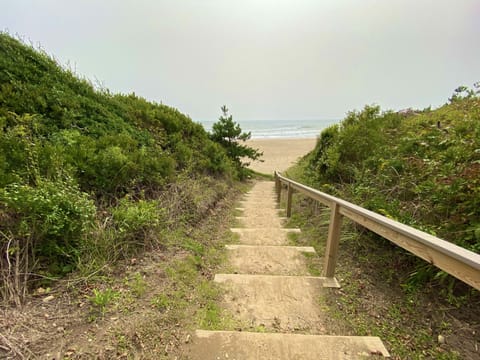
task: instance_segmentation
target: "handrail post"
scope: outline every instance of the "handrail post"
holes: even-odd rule
[[[292,200],[293,188],[289,182],[288,185],[287,199],[286,210],[286,217],[290,217],[291,216]]]
[[[278,197],[278,193],[280,190],[280,180],[278,176],[278,174],[275,170],[274,174],[275,186],[276,193]]]
[[[338,255],[338,251],[340,238],[340,233],[342,222],[343,216],[339,213],[339,205],[335,201],[332,205],[331,210],[330,222],[325,254],[324,259],[324,264],[323,275],[328,278],[333,278],[335,273],[335,269]]]
[[[282,184],[280,179],[279,179],[277,175],[276,179],[277,193],[277,202],[280,203],[281,199]]]

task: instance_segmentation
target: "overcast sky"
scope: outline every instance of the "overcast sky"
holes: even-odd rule
[[[0,0],[0,28],[42,47],[64,64],[68,63],[80,75],[101,83],[114,92],[129,93],[133,91],[140,96],[175,107],[195,120],[215,120],[220,114],[220,105],[227,104],[236,121],[258,119],[341,119],[348,110],[360,109],[366,104],[376,103],[385,109],[421,108],[442,106],[458,85],[471,85],[480,79],[480,0],[190,0]]]

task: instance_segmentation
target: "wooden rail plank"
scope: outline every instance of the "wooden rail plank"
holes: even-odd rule
[[[281,185],[284,184],[332,208],[332,213],[337,212],[387,239],[454,276],[480,291],[480,255],[441,239],[358,206],[346,201],[324,193],[284,177],[276,172],[275,176]],[[330,231],[336,231],[337,227],[330,226]],[[335,234],[329,234],[329,238],[335,239]],[[333,277],[332,269],[328,268],[329,273]],[[327,243],[327,247],[333,245]]]
[[[364,216],[355,213],[347,209],[341,209],[340,212],[345,216],[351,219],[357,223],[387,239],[417,256],[454,276],[475,288],[480,289],[480,280],[479,271],[468,262],[460,260],[452,256],[445,255],[445,252],[439,251],[440,247],[429,246],[397,231]]]

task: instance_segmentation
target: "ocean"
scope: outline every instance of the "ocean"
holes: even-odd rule
[[[315,138],[320,134],[322,130],[329,126],[339,122],[339,120],[259,120],[237,121],[233,120],[238,123],[244,132],[251,132],[252,136],[252,139],[271,138]],[[218,120],[213,121],[200,121],[207,131],[211,131],[213,123]]]

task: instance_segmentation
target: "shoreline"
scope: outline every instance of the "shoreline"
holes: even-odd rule
[[[260,173],[271,174],[275,171],[283,172],[293,165],[302,157],[314,149],[317,141],[317,137],[307,137],[303,138],[295,137],[290,138],[255,138],[246,141],[246,145],[264,152],[263,158],[264,162],[256,161],[252,161],[249,168]]]

